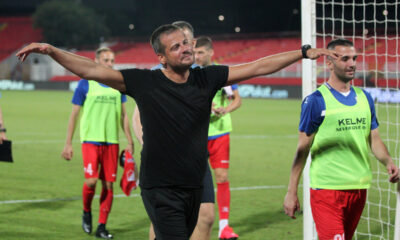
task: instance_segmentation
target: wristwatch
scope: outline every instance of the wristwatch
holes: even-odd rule
[[[306,58],[310,58],[307,56],[307,52],[310,48],[311,50],[311,45],[309,44],[305,44],[307,45],[303,45],[301,48],[302,53],[302,57],[308,59]]]
[[[0,132],[6,132],[6,128],[2,128],[1,127]]]

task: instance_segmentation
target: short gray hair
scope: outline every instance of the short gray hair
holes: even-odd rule
[[[176,31],[180,31],[182,30],[178,27],[174,25],[170,24],[166,24],[157,28],[152,34],[150,39],[150,43],[152,47],[156,54],[165,54],[165,46],[161,43],[160,38],[161,35],[164,34],[169,34]]]

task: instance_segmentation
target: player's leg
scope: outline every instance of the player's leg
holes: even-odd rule
[[[156,238],[153,225],[151,222],[149,230],[149,240],[155,240]]]
[[[116,180],[118,162],[119,148],[118,144],[113,144],[109,145],[101,145],[102,150],[101,161],[100,159],[101,165],[99,177],[102,181],[102,189],[100,197],[100,209],[98,225],[96,232],[96,236],[106,239],[111,239],[113,236],[109,234],[106,228],[107,221],[109,214],[111,210],[113,199],[113,184]]]
[[[187,238],[188,240],[193,233],[193,232],[197,224],[201,202],[201,201],[203,194],[203,188],[199,188],[197,189],[185,190],[186,193],[188,197],[187,196],[186,200],[185,208],[187,225],[188,233]]]
[[[187,189],[162,187],[164,188],[156,188],[146,189],[142,188],[141,193],[143,202],[148,215],[153,224],[157,240],[187,240],[193,231],[197,221],[201,198],[202,193],[202,189]]]
[[[346,202],[345,197],[342,191],[334,190],[325,190],[327,189],[316,190],[310,189],[310,200],[312,213],[315,223],[319,239],[322,240],[345,240],[344,222],[345,218],[344,214],[347,203]]]
[[[208,140],[208,148],[210,156],[210,163],[214,171],[217,184],[217,200],[219,212],[219,233],[218,235],[220,239],[234,239],[238,238],[238,234],[234,233],[232,229],[229,225],[230,201],[230,190],[228,174],[229,164],[229,155],[230,147],[229,140],[230,142],[229,133],[213,140]]]
[[[191,240],[207,240],[211,239],[212,226],[214,222],[215,216],[215,202],[214,189],[212,177],[211,172],[209,166],[207,166],[207,170],[203,182],[203,191],[198,220],[196,227],[191,237]]]
[[[366,201],[367,190],[366,189],[363,189],[359,190],[353,190],[347,191],[349,194],[348,198],[348,202],[345,214],[345,239],[347,240],[351,240],[357,227],[359,221],[365,205]]]
[[[212,227],[214,222],[215,216],[214,209],[216,204],[208,202],[210,203],[201,203],[200,208],[198,220],[196,227],[190,239],[193,240],[207,240],[211,239]]]
[[[93,198],[95,194],[95,190],[96,184],[98,177],[98,172],[99,156],[98,158],[99,149],[97,145],[86,143],[82,143],[82,154],[85,180],[83,185],[82,194],[83,204],[82,227],[83,231],[89,234],[92,230],[92,221],[91,206]]]
[[[231,196],[230,193],[230,188],[228,178],[228,169],[224,168],[215,168],[214,171],[217,184],[217,199],[219,214],[219,238],[224,239],[225,239],[225,235],[231,235],[233,234],[222,234],[223,230],[229,226],[230,201]],[[230,232],[229,228],[228,230],[225,230],[226,231]],[[228,239],[232,237],[233,236],[230,236]]]
[[[200,208],[198,220],[197,224],[193,233],[191,237],[191,240],[205,240],[210,239],[211,235],[212,226],[214,221],[214,203],[201,203]],[[157,238],[156,237],[153,225],[151,222],[149,229],[149,240],[154,240]]]

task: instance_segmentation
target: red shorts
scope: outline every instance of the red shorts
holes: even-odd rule
[[[229,159],[230,141],[229,134],[227,134],[212,140],[208,140],[208,146],[209,158],[211,166],[213,169],[218,168],[223,168],[228,169],[229,167]]]
[[[85,178],[99,178],[102,180],[109,182],[116,182],[116,176],[118,163],[119,149],[119,144],[103,145],[97,145],[89,143],[82,143],[82,154],[84,169]],[[98,171],[99,165],[101,165],[100,172]]]
[[[329,189],[316,190],[310,189],[310,194],[312,214],[315,222],[318,235],[320,240],[351,240],[357,226],[366,201],[366,189],[354,190],[327,190]]]

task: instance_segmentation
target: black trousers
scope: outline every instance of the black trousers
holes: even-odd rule
[[[144,205],[148,215],[152,221],[157,240],[188,240],[193,232],[197,222],[201,200],[203,193],[203,188],[188,188],[166,187],[159,187],[161,188],[141,189],[141,194]]]

